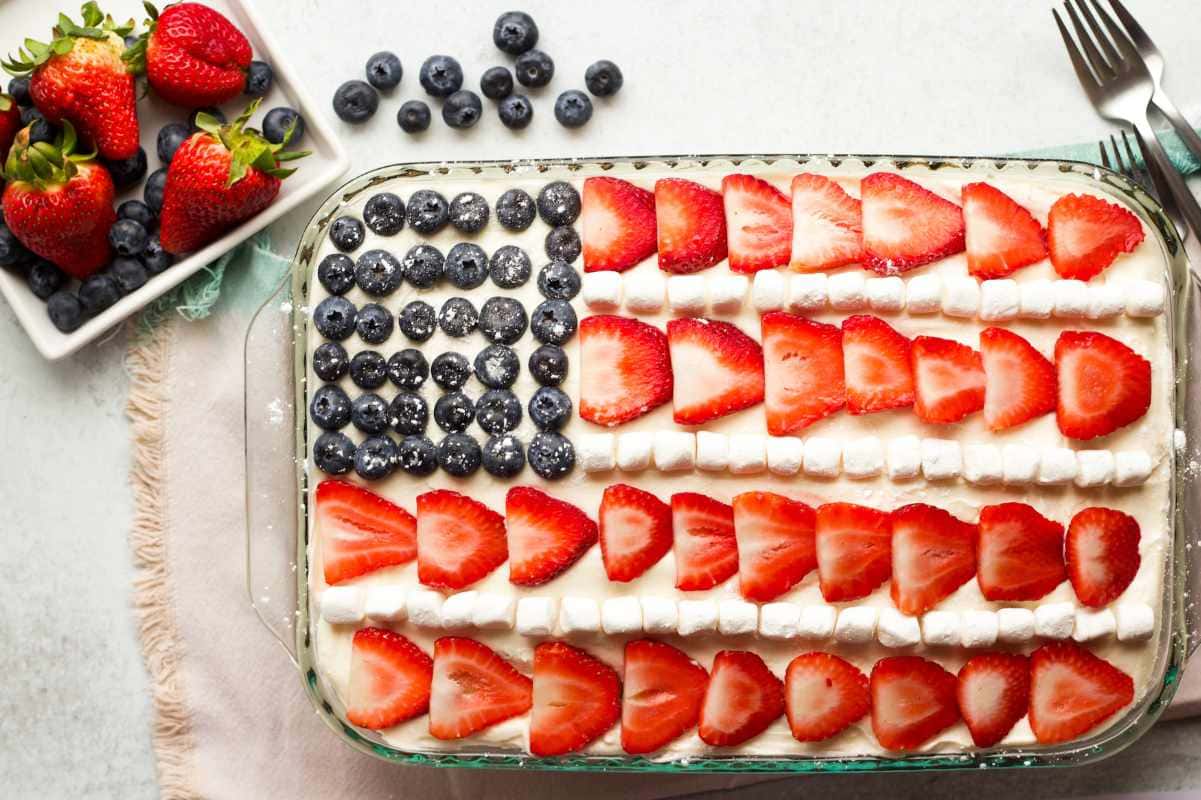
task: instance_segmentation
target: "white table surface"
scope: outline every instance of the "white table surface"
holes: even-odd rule
[[[523,2],[542,28],[540,44],[556,61],[557,74],[550,88],[532,94],[537,112],[532,127],[517,135],[502,128],[488,100],[484,121],[467,133],[447,129],[436,115],[430,131],[418,138],[405,136],[394,121],[400,101],[422,96],[416,75],[421,61],[434,51],[452,54],[461,60],[473,89],[483,68],[508,60],[490,42],[492,20],[511,3],[254,0],[310,90],[324,104],[343,80],[362,76],[363,61],[378,48],[396,50],[405,66],[404,80],[365,127],[339,126],[352,153],[352,174],[390,162],[446,159],[744,152],[996,153],[1098,138],[1111,128],[1094,114],[1075,82],[1045,1],[970,3],[962,0],[745,2]],[[13,798],[156,797],[149,733],[150,707],[129,598],[129,432],[123,409],[128,383],[122,368],[125,334],[54,365],[41,361],[6,306],[0,306],[0,783],[0,795]],[[1092,769],[1038,774],[1038,797],[1073,796],[1126,790],[1161,791],[1201,787],[1201,721],[1161,724],[1131,750]],[[1193,120],[1201,116],[1201,15],[1195,0],[1127,0],[1167,55],[1169,88]],[[1030,776],[1013,774],[818,778],[806,786],[840,797],[919,794],[931,798],[977,792],[993,797],[1030,792]],[[627,85],[612,102],[599,102],[591,124],[578,132],[557,126],[551,107],[558,90],[581,87],[584,68],[599,57],[621,64]],[[277,229],[276,248],[287,252],[308,216],[308,209]],[[18,40],[6,30],[5,14],[23,0],[0,0],[0,48],[7,52]]]

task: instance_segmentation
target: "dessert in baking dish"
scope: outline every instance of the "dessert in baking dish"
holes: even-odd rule
[[[1159,238],[1118,197],[1050,173],[775,163],[428,175],[399,179],[364,192],[330,227],[311,280],[308,342],[310,585],[319,673],[344,705],[345,719],[403,750],[635,755],[850,756],[1033,747],[1089,738],[1118,722],[1154,682],[1171,527],[1173,361],[1166,308],[1166,257]]]

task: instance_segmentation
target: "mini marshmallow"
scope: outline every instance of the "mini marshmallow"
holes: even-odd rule
[[[1077,474],[1075,480],[1075,484],[1080,487],[1092,487],[1104,485],[1112,481],[1115,469],[1115,459],[1113,453],[1107,450],[1082,450],[1076,452],[1077,462]]]
[[[1050,639],[1066,639],[1072,635],[1075,622],[1075,609],[1072,603],[1068,602],[1042,604],[1035,609],[1035,632],[1037,636]]]
[[[362,621],[364,617],[364,593],[361,587],[353,586],[334,586],[326,589],[321,596],[321,617],[330,624],[353,624]]]
[[[915,617],[905,615],[893,608],[885,608],[880,611],[877,627],[877,638],[881,645],[891,648],[901,648],[913,646],[921,643],[921,632],[919,622]]]
[[[642,614],[643,625],[645,632],[653,634],[666,634],[676,632],[679,619],[676,601],[669,598],[650,596],[643,596],[640,601]]]
[[[896,276],[869,278],[866,282],[866,295],[871,309],[880,312],[900,312],[905,306],[905,284],[901,278]]]
[[[616,466],[615,451],[615,443],[616,437],[612,434],[583,434],[575,439],[576,461],[585,472],[602,472],[611,470]]]
[[[729,437],[728,462],[728,470],[734,474],[750,474],[763,471],[766,464],[766,437],[755,434],[736,434]]]
[[[809,274],[798,274],[792,275],[790,280],[788,306],[792,311],[817,311],[825,308],[828,300],[828,276],[824,273],[813,273]]]
[[[846,272],[831,276],[828,280],[827,289],[830,306],[835,310],[844,311],[858,311],[867,307],[866,283],[865,277],[859,272]]]
[[[1035,633],[1035,613],[1030,609],[1013,607],[1015,608],[1003,608],[997,611],[998,629],[998,641],[1010,644],[1024,643],[1033,640]]]
[[[667,291],[668,305],[675,314],[694,316],[704,312],[706,300],[706,279],[704,275],[676,275],[667,280]]]
[[[1006,444],[1002,450],[1003,479],[1004,483],[1013,485],[1033,483],[1038,470],[1040,458],[1038,451],[1029,446],[1017,444]]]
[[[514,619],[516,604],[516,598],[510,594],[504,594],[480,592],[477,597],[474,608],[472,622],[475,627],[486,630],[511,630],[514,626]]]
[[[800,607],[792,603],[769,603],[762,606],[760,612],[759,633],[766,638],[775,639],[790,639],[797,637],[797,626],[800,616]]]
[[[385,621],[400,621],[406,618],[406,609],[407,593],[403,585],[386,585],[367,587],[364,608],[365,616],[374,620]]]
[[[470,627],[473,623],[474,611],[478,595],[477,591],[465,591],[448,596],[442,606],[442,627],[446,629],[454,629]]]
[[[1139,279],[1130,282],[1126,289],[1127,299],[1126,311],[1131,317],[1152,317],[1162,314],[1165,306],[1165,290],[1161,283],[1149,280]]]
[[[738,311],[744,303],[749,285],[749,280],[746,276],[729,273],[712,275],[708,282],[708,303],[716,311],[724,313],[730,313]]]
[[[752,299],[755,309],[761,314],[783,308],[787,300],[788,285],[786,276],[780,271],[773,269],[756,271],[752,286]]]
[[[921,625],[924,644],[931,646],[951,646],[960,644],[960,623],[959,616],[956,612],[942,611],[930,611],[923,616]]]
[[[962,613],[961,636],[961,643],[966,648],[990,647],[996,643],[999,633],[999,622],[995,612],[987,610],[969,610]]]
[[[842,455],[842,469],[849,478],[860,479],[874,477],[880,474],[884,468],[884,448],[878,437],[870,436],[849,441],[844,445]]]
[[[1115,454],[1114,484],[1118,486],[1131,486],[1143,484],[1151,474],[1153,467],[1150,453],[1140,450],[1120,451]]]
[[[832,606],[826,605],[808,605],[802,607],[797,624],[798,637],[809,639],[826,639],[830,637],[834,630],[838,614],[836,609]]]
[[[698,431],[695,436],[696,442],[696,465],[698,469],[709,471],[723,471],[727,469],[729,462],[729,439],[728,435],[704,431]]]
[[[657,269],[627,273],[624,278],[624,299],[626,308],[637,313],[656,313],[663,307],[666,289],[665,279]]]
[[[1090,319],[1101,319],[1115,316],[1122,313],[1126,307],[1126,285],[1116,282],[1089,285],[1088,292],[1088,305],[1086,316]]]
[[[619,434],[617,438],[616,463],[618,468],[624,471],[638,471],[646,469],[650,465],[653,448],[654,438],[652,434],[643,432],[634,432]]]
[[[558,621],[558,629],[562,634],[583,633],[594,633],[599,631],[601,627],[601,618],[600,607],[595,599],[581,597],[565,597],[561,600]]]
[[[717,603],[709,600],[681,600],[678,604],[678,633],[683,636],[715,631],[718,623],[719,612]]]
[[[892,480],[905,480],[914,478],[919,474],[922,462],[922,451],[921,440],[915,436],[903,436],[891,440],[887,447],[887,475]]]
[[[717,630],[724,635],[740,635],[754,633],[758,627],[758,606],[740,599],[728,598],[720,601],[718,605],[718,615]]]
[[[581,295],[582,301],[589,309],[597,311],[611,311],[616,310],[620,307],[622,294],[622,274],[614,271],[601,271],[599,272],[584,273],[582,280]]]
[[[963,459],[963,476],[968,482],[979,485],[986,485],[999,483],[1003,477],[1002,451],[997,445],[973,443],[964,445],[962,449]]]
[[[804,444],[801,439],[794,437],[768,437],[766,441],[766,456],[768,469],[774,474],[783,475],[794,475],[801,470],[803,462]]]
[[[1052,281],[1044,280],[1033,280],[1020,285],[1019,313],[1023,318],[1044,319],[1050,318],[1055,305],[1055,296]]]
[[[518,633],[527,636],[548,636],[553,633],[556,617],[555,601],[548,597],[523,597],[517,602],[515,627]]]
[[[974,277],[966,276],[951,276],[944,281],[942,300],[941,304],[943,313],[949,316],[970,318],[976,316],[980,307],[980,285]]]
[[[804,441],[804,449],[803,468],[806,475],[818,477],[836,477],[839,473],[839,467],[841,459],[841,447],[836,440],[824,437],[812,437]]]
[[[1088,285],[1083,281],[1072,279],[1056,280],[1052,285],[1053,301],[1053,313],[1055,317],[1070,318],[1080,318],[1086,316],[1089,303]]]
[[[411,591],[407,598],[407,614],[411,623],[417,626],[433,628],[441,627],[442,623],[441,613],[445,597],[440,593],[422,588],[418,588]]]
[[[922,440],[921,444],[922,460],[922,473],[927,480],[944,480],[958,477],[962,470],[962,457],[959,443],[953,440],[927,438]]]
[[[665,472],[691,470],[695,462],[695,437],[692,433],[681,431],[662,431],[654,433],[653,452],[654,462],[658,470]]]
[[[929,314],[938,312],[942,305],[942,280],[937,274],[917,275],[909,280],[906,290],[906,309],[911,314]]]
[[[1154,632],[1154,612],[1150,605],[1143,603],[1124,603],[1116,606],[1116,634],[1119,641],[1134,641],[1146,639]]]
[[[601,628],[607,634],[623,634],[639,632],[643,630],[643,623],[641,603],[637,597],[631,596],[607,598],[601,608]]]
[[[1078,467],[1075,451],[1064,448],[1048,448],[1041,453],[1040,462],[1036,480],[1039,485],[1058,485],[1072,482],[1077,477]]]
[[[834,630],[834,635],[837,640],[846,643],[865,643],[871,641],[875,636],[877,621],[877,611],[874,607],[866,606],[851,606],[842,609],[838,615]]]
[[[990,321],[1001,321],[1015,319],[1020,311],[1020,289],[1018,283],[1011,279],[984,280],[980,286],[980,308],[979,315],[981,320]]]
[[[1108,608],[1096,610],[1084,608],[1076,609],[1074,628],[1072,638],[1078,642],[1085,642],[1110,637],[1116,632],[1116,619],[1114,613]]]

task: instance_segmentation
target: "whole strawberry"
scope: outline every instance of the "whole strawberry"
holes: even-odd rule
[[[160,219],[160,239],[164,250],[176,255],[192,252],[211,242],[268,206],[278,194],[282,180],[296,170],[281,168],[280,164],[309,154],[282,150],[290,140],[295,124],[287,131],[281,143],[273,144],[245,126],[259,104],[256,100],[232,123],[224,125],[208,114],[198,114],[197,125],[202,129],[182,144],[172,159],[168,170]]]
[[[4,172],[8,184],[3,193],[2,204],[5,223],[20,242],[33,253],[55,264],[74,277],[82,280],[112,261],[108,233],[116,218],[113,206],[114,186],[107,170],[94,160],[94,154],[81,155],[74,152],[77,141],[76,132],[69,121],[64,121],[62,131],[54,144],[47,142],[29,143],[29,127],[19,132],[8,155]]]
[[[16,134],[20,127],[21,117],[20,110],[16,102],[10,95],[0,94],[0,165],[7,158],[7,154]]]
[[[205,5],[187,2],[167,6],[160,14],[152,4],[144,2],[149,18],[146,23],[148,30],[126,54],[125,59],[135,72],[144,72],[152,89],[165,101],[190,109],[220,105],[239,95],[245,87],[247,71],[252,59],[252,48],[244,34],[219,12]]]
[[[95,2],[88,2],[82,7],[83,25],[77,25],[64,15],[60,15],[49,44],[26,39],[25,48],[2,66],[13,75],[30,75],[30,94],[38,110],[53,124],[72,123],[80,140],[95,147],[103,158],[116,161],[128,159],[137,153],[139,146],[139,129],[136,108],[135,78],[122,59],[124,48],[123,37],[132,30],[133,22],[119,26],[101,12]]]

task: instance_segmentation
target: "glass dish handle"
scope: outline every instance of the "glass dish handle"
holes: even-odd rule
[[[263,625],[279,642],[294,664],[298,666],[295,641],[297,590],[298,493],[295,467],[296,433],[291,291],[291,277],[286,274],[268,300],[256,311],[247,331],[244,344],[245,366],[246,586],[250,603]]]

